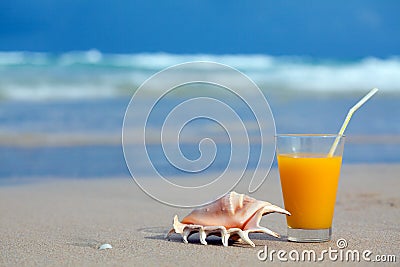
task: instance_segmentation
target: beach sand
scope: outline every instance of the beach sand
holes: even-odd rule
[[[179,235],[173,235],[169,241],[164,238],[172,224],[172,218],[177,213],[181,219],[191,210],[170,207],[159,203],[143,193],[130,177],[107,179],[74,180],[68,179],[49,179],[29,184],[0,186],[0,266],[187,266],[219,266],[224,265],[237,266],[268,265],[281,263],[277,258],[260,261],[256,254],[262,249],[292,251],[315,250],[317,254],[324,250],[337,249],[336,241],[341,238],[345,239],[349,245],[344,250],[371,250],[371,260],[378,254],[396,255],[397,264],[400,260],[400,194],[399,163],[391,165],[343,165],[335,212],[332,241],[324,243],[297,243],[287,242],[285,238],[286,223],[284,215],[276,214],[264,216],[261,224],[283,235],[281,239],[259,234],[250,235],[257,248],[239,243],[231,243],[229,247],[223,247],[219,238],[210,238],[208,246],[200,245],[197,235],[191,236],[189,244],[184,244]],[[283,207],[283,203],[277,170],[273,169],[264,185],[257,193],[257,197]],[[333,263],[326,254],[323,265],[336,265],[342,263],[340,259]],[[105,250],[97,250],[98,246],[107,242],[114,248]]]

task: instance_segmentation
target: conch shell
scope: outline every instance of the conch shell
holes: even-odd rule
[[[289,215],[289,212],[268,202],[260,201],[246,195],[234,192],[230,192],[219,199],[208,205],[195,209],[180,222],[177,215],[174,216],[173,227],[167,235],[167,239],[174,232],[182,235],[184,243],[188,243],[188,237],[192,234],[198,232],[201,244],[207,245],[206,237],[212,235],[221,236],[223,245],[228,247],[228,241],[231,236],[234,240],[241,239],[255,248],[255,244],[249,238],[249,233],[265,233],[273,236],[279,238],[278,234],[266,228],[258,225],[263,215],[276,212]]]

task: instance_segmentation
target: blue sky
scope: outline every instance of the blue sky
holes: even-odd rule
[[[330,1],[306,0],[295,1],[257,0],[252,1],[182,0],[155,1],[151,0],[136,1],[128,0],[99,0],[95,1],[81,0],[1,0],[0,5],[0,51],[19,50],[52,52],[56,53],[70,51],[96,49],[108,53],[131,53],[154,52],[184,53],[243,54],[295,55],[325,58],[358,58],[370,56],[387,57],[400,54],[400,1],[392,0],[373,1],[369,0]]]

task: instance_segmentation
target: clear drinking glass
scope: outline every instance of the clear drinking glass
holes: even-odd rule
[[[291,213],[291,216],[287,216],[287,224],[288,228],[287,233],[289,241],[302,242],[323,242],[331,239],[333,217],[344,146],[344,136],[340,136],[335,134],[280,134],[276,136],[277,146],[277,157],[285,209]],[[331,148],[335,141],[338,143],[333,155],[329,154]]]

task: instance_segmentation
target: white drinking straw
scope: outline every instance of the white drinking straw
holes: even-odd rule
[[[349,111],[341,128],[339,132],[339,134],[336,138],[329,152],[328,156],[331,157],[334,155],[336,149],[340,139],[340,137],[342,137],[347,126],[354,112],[358,109],[370,98],[379,90],[376,88],[374,88],[366,95],[353,106]]]

